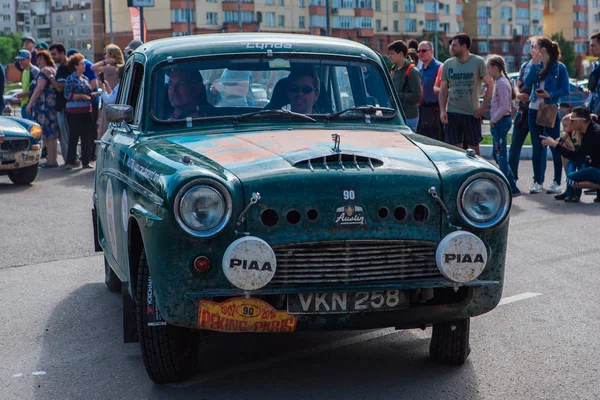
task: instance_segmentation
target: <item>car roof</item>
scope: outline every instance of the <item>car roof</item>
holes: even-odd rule
[[[160,39],[146,43],[136,49],[136,53],[141,53],[145,55],[149,64],[154,65],[170,58],[176,59],[206,55],[219,55],[251,53],[265,53],[269,50],[273,51],[274,56],[280,56],[286,53],[323,54],[342,55],[366,58],[379,62],[379,57],[377,53],[364,45],[345,39],[295,34],[263,33],[228,33],[224,34],[206,34]]]

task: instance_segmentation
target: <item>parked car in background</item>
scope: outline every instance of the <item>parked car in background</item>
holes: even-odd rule
[[[26,119],[4,116],[0,116],[0,175],[7,175],[13,183],[22,185],[29,184],[34,181],[37,175],[42,149],[42,130],[39,124]]]
[[[5,105],[19,105],[21,100],[15,97],[15,95],[22,92],[22,88],[17,88],[15,89],[11,89],[5,92],[3,96],[4,100]]]
[[[469,354],[470,318],[491,311],[501,300],[511,199],[508,183],[500,170],[473,153],[412,133],[402,119],[399,101],[381,57],[368,47],[348,40],[318,36],[255,33],[202,35],[155,40],[139,48],[127,60],[117,103],[106,108],[111,125],[99,141],[92,208],[96,250],[105,252],[105,282],[111,291],[123,290],[124,341],[139,341],[148,376],[157,383],[181,381],[193,374],[198,361],[209,366],[212,360],[202,359],[200,331],[286,333],[303,330],[330,330],[433,327],[429,353],[434,362],[449,365],[463,365]],[[277,76],[268,106],[221,106],[209,104],[203,85],[226,69],[245,75]],[[193,101],[194,116],[175,113],[173,107],[184,98]]]

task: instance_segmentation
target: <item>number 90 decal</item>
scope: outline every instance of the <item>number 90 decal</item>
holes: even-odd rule
[[[353,202],[358,199],[357,192],[357,191],[355,187],[344,187],[346,188],[341,188],[340,194],[342,203],[343,202]]]

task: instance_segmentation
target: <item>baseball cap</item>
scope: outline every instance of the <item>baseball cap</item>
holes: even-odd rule
[[[41,42],[37,42],[35,46],[36,49],[47,50],[49,49],[49,47],[47,43],[43,41],[39,41]]]
[[[75,49],[69,49],[66,54],[67,57],[69,57],[73,55],[74,54],[80,53]]]
[[[21,37],[22,41],[24,41],[28,40],[34,43],[36,43],[36,41],[32,36],[28,36],[26,35]]]
[[[16,60],[31,59],[31,54],[28,50],[22,49],[24,50],[20,50],[18,56],[15,58]]]
[[[142,45],[144,43],[140,40],[135,39],[137,40],[132,40],[129,44],[125,49],[125,51],[131,51],[131,52],[135,51],[138,47]]]

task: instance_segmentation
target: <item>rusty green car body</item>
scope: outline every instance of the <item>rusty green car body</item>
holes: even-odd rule
[[[495,167],[475,155],[415,134],[406,127],[399,103],[380,56],[364,46],[345,40],[297,35],[222,34],[160,40],[143,45],[127,61],[117,102],[107,113],[113,122],[98,144],[93,213],[97,250],[105,252],[106,284],[114,291],[123,289],[125,340],[140,339],[147,372],[156,383],[185,379],[195,370],[199,330],[234,332],[286,332],[302,330],[434,327],[430,356],[444,364],[462,364],[469,353],[469,318],[492,310],[501,298],[511,196],[505,178]],[[244,82],[235,102],[219,104],[229,97],[227,81],[233,75],[248,77],[253,85],[263,85],[273,103],[278,91],[272,81],[294,78],[294,68],[307,67],[319,76],[314,87],[287,86],[288,94],[319,95],[309,116],[294,111],[292,102],[272,109],[255,106]],[[185,94],[186,87],[175,87],[173,70],[202,74],[201,98],[190,116],[177,113],[173,93]]]

